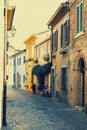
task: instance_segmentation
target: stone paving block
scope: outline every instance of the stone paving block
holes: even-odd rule
[[[3,129],[1,130],[87,130],[87,119],[83,112],[79,112],[79,111],[73,108],[69,105],[68,104],[60,103],[57,101],[49,98],[43,97],[40,95],[34,95],[27,92],[23,90],[13,89],[12,88],[8,88],[7,103],[7,127],[3,127]]]

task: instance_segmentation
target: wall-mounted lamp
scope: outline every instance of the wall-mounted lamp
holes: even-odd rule
[[[14,37],[14,36],[16,33],[16,28],[13,26],[12,25],[11,32],[12,37]]]

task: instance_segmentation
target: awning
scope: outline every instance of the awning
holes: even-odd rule
[[[7,31],[10,31],[11,29],[14,16],[15,11],[15,7],[13,6],[11,6],[7,8]]]

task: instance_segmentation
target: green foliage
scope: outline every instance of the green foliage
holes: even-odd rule
[[[44,85],[38,85],[38,89],[39,91],[43,91],[44,87]]]
[[[50,59],[49,55],[47,55],[42,58],[46,61],[49,61]]]
[[[37,76],[40,74],[41,70],[41,66],[39,65],[35,65],[37,66],[34,66],[32,70],[32,74],[35,74]]]
[[[41,69],[42,69],[42,73],[45,75],[46,75],[50,73],[51,73],[51,64],[52,66],[51,62],[48,63],[43,65]]]
[[[37,76],[39,84],[39,89],[40,91],[44,89],[43,88],[45,77],[42,72],[41,67],[40,65],[37,65],[33,67],[32,72],[33,76],[35,74]]]
[[[44,87],[45,75],[49,74],[50,72],[51,74],[51,62],[48,63],[42,66],[41,65],[37,65],[33,67],[32,71],[32,75],[36,75],[38,79],[39,84],[38,89],[38,90],[42,91]]]
[[[34,61],[35,65],[36,64],[38,63],[38,59],[37,57]]]

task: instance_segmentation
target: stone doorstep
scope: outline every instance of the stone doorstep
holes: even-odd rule
[[[85,112],[85,108],[81,106],[75,106],[74,108],[79,111],[81,112]]]

